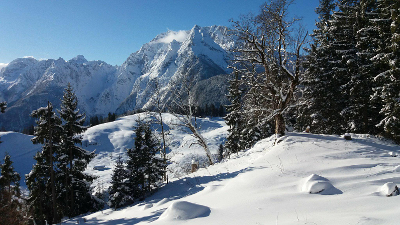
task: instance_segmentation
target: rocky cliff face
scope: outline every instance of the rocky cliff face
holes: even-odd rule
[[[6,129],[19,130],[33,122],[29,115],[31,111],[45,105],[50,101],[58,108],[63,91],[67,83],[71,83],[79,100],[79,108],[89,116],[94,115],[105,115],[110,112],[123,113],[127,111],[151,106],[154,95],[154,80],[158,81],[164,101],[169,96],[172,89],[182,76],[188,75],[197,81],[205,80],[217,75],[229,73],[227,68],[228,62],[228,50],[235,42],[225,35],[226,28],[218,26],[206,27],[200,27],[196,25],[191,30],[178,32],[170,31],[159,35],[147,44],[143,45],[139,51],[131,54],[121,66],[112,66],[102,61],[88,61],[81,55],[67,61],[62,59],[37,60],[33,58],[24,58],[16,59],[0,70],[0,101],[8,101],[8,108],[5,114],[0,115],[0,127],[5,127]],[[202,88],[196,88],[196,95],[202,100]]]

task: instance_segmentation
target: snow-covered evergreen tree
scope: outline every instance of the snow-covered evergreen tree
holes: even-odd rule
[[[42,152],[37,152],[34,158],[37,161],[30,173],[26,177],[26,183],[29,190],[28,204],[31,206],[31,210],[34,221],[35,220],[36,224],[40,224],[44,225],[46,220],[48,221],[52,221],[52,202],[50,186],[49,181],[49,177],[50,171],[46,157]]]
[[[157,188],[158,184],[162,179],[165,166],[163,159],[156,156],[156,154],[159,150],[160,146],[153,134],[149,125],[141,120],[137,120],[137,124],[135,128],[135,145],[133,149],[128,149],[127,172],[128,179],[127,180],[130,195],[134,197],[134,199],[143,199],[146,195],[148,193]]]
[[[316,24],[317,29],[313,30],[312,39],[313,42],[308,50],[308,54],[304,65],[306,69],[304,76],[301,83],[304,87],[303,92],[302,103],[300,107],[297,119],[297,129],[304,130],[309,126],[314,133],[335,133],[339,134],[343,132],[342,119],[340,113],[342,110],[341,93],[337,90],[340,90],[340,85],[337,81],[333,69],[333,63],[337,57],[336,53],[331,44],[333,41],[333,36],[331,33],[331,27],[332,13],[336,6],[336,0],[320,0],[320,3],[316,10],[318,17]]]
[[[374,126],[379,120],[379,101],[377,97],[372,102],[370,98],[374,93],[374,84],[373,79],[382,67],[371,60],[378,54],[379,46],[381,42],[378,28],[375,23],[379,20],[376,10],[376,1],[370,0],[338,0],[338,7],[336,12],[333,0],[321,0],[320,5],[316,10],[319,15],[319,20],[316,24],[317,28],[313,33],[314,42],[309,50],[305,67],[307,68],[305,78],[302,82],[305,86],[303,96],[306,103],[301,107],[299,119],[301,130],[310,125],[312,132],[321,133],[334,133],[339,134],[345,132],[368,133],[376,134],[380,131]]]
[[[356,16],[358,29],[356,33],[356,46],[359,59],[358,74],[357,76],[353,76],[350,82],[351,90],[350,89],[351,96],[350,98],[353,111],[353,119],[354,127],[350,130],[351,132],[377,134],[381,131],[375,126],[379,122],[381,118],[379,114],[380,108],[380,99],[375,98],[371,101],[371,97],[374,93],[375,86],[374,77],[381,72],[382,68],[380,64],[375,63],[371,60],[378,54],[382,39],[379,33],[379,28],[376,23],[379,19],[379,15],[377,9],[377,1],[373,0],[360,0],[358,7],[359,11]]]
[[[56,177],[55,173],[56,167],[55,162],[57,162],[61,139],[60,140],[62,130],[61,123],[61,119],[54,113],[52,104],[49,101],[47,107],[43,107],[33,111],[31,115],[32,117],[36,118],[35,137],[31,139],[34,144],[42,144],[42,151],[37,153],[34,158],[36,162],[31,172],[26,177],[26,183],[30,192],[29,194],[28,201],[32,208],[34,218],[37,224],[45,224],[45,219],[49,222],[56,223],[60,221],[62,213],[62,209],[57,201],[56,182]]]
[[[155,154],[160,151],[160,144],[154,135],[149,124],[145,123],[144,126],[144,143],[143,150],[145,161],[146,159],[144,174],[145,172],[146,183],[146,187],[147,192],[151,192],[159,187],[158,185],[162,179],[166,166],[163,159]]]
[[[358,84],[359,80],[358,68],[360,64],[360,60],[357,54],[358,52],[356,46],[357,42],[356,37],[356,33],[359,28],[357,17],[359,10],[359,0],[340,0],[338,6],[338,10],[333,13],[330,30],[332,36],[332,40],[330,43],[335,51],[336,57],[332,60],[333,78],[337,83],[339,88],[335,91],[342,95],[338,98],[333,99],[330,101],[336,101],[336,105],[341,106],[341,108],[335,109],[329,109],[333,111],[338,110],[342,116],[338,125],[348,132],[357,130],[356,119],[361,116],[357,111],[357,106],[358,94],[356,88]]]
[[[134,130],[135,134],[134,143],[134,148],[128,149],[127,152],[127,156],[128,156],[126,168],[127,172],[127,178],[126,182],[129,189],[128,194],[134,199],[139,199],[144,196],[145,176],[144,172],[145,170],[143,157],[144,141],[143,135],[144,129],[143,123],[141,120],[137,120],[137,124]],[[133,202],[127,202],[127,204],[131,204]]]
[[[244,149],[240,144],[240,140],[241,132],[243,129],[244,121],[244,116],[242,110],[242,92],[240,88],[241,83],[239,79],[239,75],[236,70],[234,73],[234,78],[229,81],[230,84],[228,88],[229,92],[227,96],[230,101],[230,105],[226,106],[228,113],[224,118],[225,122],[229,126],[227,139],[225,143],[225,148],[228,149],[229,153],[236,153]]]
[[[26,219],[24,213],[23,207],[23,202],[20,196],[20,185],[19,187],[20,176],[14,169],[12,165],[13,163],[9,154],[6,153],[3,164],[0,164],[0,224],[22,224],[26,223]]]
[[[353,0],[351,1],[341,1],[339,7],[342,13],[337,15],[337,20],[343,20],[349,25],[344,25],[344,30],[348,30],[346,40],[349,45],[347,45],[348,51],[340,51],[341,58],[347,60],[346,62],[347,71],[348,81],[343,86],[348,97],[347,105],[343,113],[344,118],[348,120],[347,132],[376,134],[379,130],[375,126],[379,121],[379,114],[380,108],[376,101],[371,101],[369,97],[373,95],[374,84],[373,79],[375,75],[379,73],[380,68],[370,60],[376,55],[380,40],[379,30],[372,21],[379,20],[376,9],[376,1],[370,0]],[[353,47],[353,39],[356,41]]]
[[[109,201],[108,203],[111,208],[116,209],[127,205],[133,203],[134,199],[132,198],[134,197],[129,194],[129,189],[126,182],[125,183],[127,176],[127,170],[126,170],[122,159],[120,155],[116,161],[116,165],[113,171],[111,185],[109,189]]]
[[[85,121],[85,116],[79,112],[78,105],[78,100],[70,84],[65,89],[59,113],[63,122],[62,126],[61,143],[58,154],[60,159],[57,163],[58,169],[57,178],[59,191],[58,195],[59,201],[62,206],[63,210],[65,216],[72,217],[91,211],[98,210],[103,204],[91,194],[91,184],[95,178],[94,176],[84,173],[84,171],[89,163],[95,156],[94,152],[90,152],[76,145],[82,143],[80,134],[84,132],[87,128],[83,125]]]
[[[0,171],[1,169],[0,176],[0,190],[5,190],[15,196],[19,196],[20,194],[20,188],[19,183],[20,179],[20,175],[15,171],[13,165],[12,167],[13,162],[11,160],[11,156],[7,153],[6,153],[3,164],[0,164]]]
[[[400,1],[383,0],[378,2],[378,9],[380,17],[379,23],[380,34],[383,39],[384,46],[381,54],[377,55],[374,60],[382,63],[387,66],[385,70],[376,76],[375,79],[379,86],[375,89],[375,96],[379,96],[382,100],[382,106],[381,113],[384,117],[378,125],[378,126],[383,127],[385,136],[395,140],[396,142],[400,143],[400,43]]]

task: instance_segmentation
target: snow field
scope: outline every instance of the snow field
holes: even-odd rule
[[[195,173],[187,174],[180,166],[184,166],[195,158],[205,157],[205,153],[199,146],[193,145],[189,148],[192,137],[181,130],[173,129],[170,136],[171,150],[168,155],[173,163],[169,166],[170,182],[144,201],[115,211],[108,209],[85,216],[86,224],[175,224],[239,224],[328,224],[398,224],[400,217],[398,210],[399,197],[395,195],[388,197],[400,182],[400,157],[392,157],[399,154],[399,146],[365,135],[351,134],[353,140],[347,141],[342,136],[324,135],[317,135],[305,133],[290,133],[282,138],[276,146],[274,137],[259,141],[254,147],[206,168],[201,168]],[[117,156],[133,146],[133,137],[132,128],[138,115],[134,115],[121,118],[114,122],[92,127],[85,132],[83,147],[91,151],[96,150],[97,156],[86,171],[99,176],[98,182],[102,183],[104,188],[108,187],[112,171]],[[10,152],[15,168],[23,176],[22,171],[30,171],[34,162],[32,158],[40,146],[31,144],[30,136],[4,131],[1,135],[0,154],[6,151]],[[216,153],[226,134],[227,127],[221,119],[201,119],[203,133],[211,147],[212,153]],[[173,121],[173,116],[164,113],[164,121]],[[198,205],[209,208],[207,213],[201,213]],[[75,218],[65,222],[74,225],[79,218]],[[105,170],[94,170],[93,166],[105,166]],[[178,210],[190,208],[186,205],[194,206],[193,211]]]
[[[142,203],[115,211],[107,210],[86,216],[89,224],[101,223],[106,224],[189,224],[289,224],[397,224],[400,218],[398,211],[398,196],[386,197],[385,193],[389,193],[400,180],[400,173],[396,170],[400,164],[399,158],[389,156],[387,152],[399,152],[398,146],[364,135],[352,134],[352,140],[348,141],[339,136],[317,135],[302,133],[288,133],[277,146],[273,137],[260,141],[252,149],[233,155],[229,159],[180,178],[176,178]],[[175,215],[189,213],[180,211],[173,205],[181,201],[210,208],[208,216],[197,215],[183,220],[170,219],[174,216],[167,217],[172,210]],[[153,204],[153,207],[141,210],[147,204]],[[310,195],[310,191],[319,193]]]

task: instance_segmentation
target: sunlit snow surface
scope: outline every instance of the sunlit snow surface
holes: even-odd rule
[[[171,174],[170,183],[164,186],[156,193],[144,201],[115,211],[110,209],[84,216],[87,224],[191,224],[195,225],[214,224],[277,224],[281,225],[306,224],[398,224],[400,217],[398,205],[400,196],[386,197],[385,193],[390,192],[394,186],[400,184],[400,158],[391,156],[400,154],[399,146],[364,135],[352,134],[352,140],[348,141],[341,136],[300,133],[288,133],[276,146],[274,138],[263,139],[250,149],[233,155],[228,159],[192,174],[175,176]],[[105,183],[109,181],[116,156],[133,145],[132,130],[136,116],[128,116],[111,123],[92,127],[85,134],[84,139],[96,145],[89,145],[87,149],[96,150],[98,156],[90,165],[89,172],[100,176],[100,180]],[[171,170],[177,171],[176,165],[183,161],[191,161],[194,155],[204,155],[202,149],[197,146],[190,147],[190,136],[182,131],[172,130],[171,158],[174,163]],[[202,128],[208,141],[212,147],[212,152],[216,153],[218,144],[223,142],[228,128],[221,119],[204,119]],[[329,182],[325,187],[336,188],[326,193],[309,193],[308,189],[303,189],[306,181]],[[8,135],[3,133],[0,153],[3,154]],[[195,213],[180,210],[182,205],[193,206]],[[106,169],[102,171],[96,171],[91,168],[96,165],[104,165]],[[77,224],[78,217],[65,222],[69,224]],[[184,220],[173,219],[177,215],[187,215]],[[165,121],[171,120],[173,116],[166,114]],[[14,160],[17,165],[26,162]],[[164,215],[175,215],[170,217],[160,217]],[[173,202],[179,202],[175,208]]]
[[[398,210],[399,196],[387,197],[381,194],[382,187],[388,182],[400,184],[400,174],[396,169],[400,162],[399,157],[392,157],[387,153],[392,151],[398,153],[399,147],[364,135],[352,135],[353,140],[347,141],[341,136],[329,136],[300,133],[289,133],[280,143],[274,146],[274,138],[259,141],[251,150],[234,155],[230,159],[181,178],[173,180],[144,202],[115,211],[107,210],[86,216],[88,224],[104,223],[105,224],[192,224],[196,225],[211,224],[285,224],[289,225],[298,224],[398,224],[400,217]],[[203,206],[210,208],[211,213],[186,220],[167,220],[160,216],[176,201],[183,201]],[[330,191],[326,193],[312,194],[302,191],[302,186],[312,173],[329,180]],[[149,208],[143,210],[143,206],[150,203],[154,204]]]

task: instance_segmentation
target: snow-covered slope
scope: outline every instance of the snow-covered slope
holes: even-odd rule
[[[87,172],[99,176],[94,185],[98,183],[103,184],[106,189],[109,185],[113,166],[116,159],[120,154],[125,160],[127,148],[132,148],[134,144],[134,134],[133,129],[138,118],[143,119],[149,118],[148,114],[143,113],[120,118],[115,121],[94,126],[86,130],[83,134],[82,147],[89,151],[94,151],[97,155],[88,166]],[[174,126],[177,122],[173,115],[166,113],[163,116],[163,121],[168,124],[165,129],[169,127],[173,128],[168,136],[167,144],[171,147],[168,157],[172,163],[169,167],[169,177],[173,178],[185,175],[190,167],[191,160],[195,159],[201,163],[205,163],[207,160],[203,149],[197,145],[189,146],[194,142],[194,138],[186,131]],[[23,177],[31,171],[32,167],[35,162],[33,158],[37,151],[41,151],[41,145],[33,145],[31,141],[32,136],[22,134],[14,132],[0,132],[1,141],[4,142],[0,144],[0,157],[2,158],[7,151],[10,154],[17,172]],[[225,142],[227,131],[227,127],[221,118],[198,118],[197,123],[203,135],[208,141],[210,149],[213,154],[217,154],[218,145]],[[105,166],[104,170],[94,170],[94,166]],[[160,130],[158,124],[152,125],[156,133]],[[25,186],[22,180],[20,185]]]
[[[33,110],[43,106],[50,100],[58,108],[62,92],[67,83],[71,83],[79,100],[80,107],[88,116],[97,115],[105,115],[111,112],[124,113],[128,111],[144,107],[150,107],[154,93],[154,86],[151,81],[157,78],[161,88],[162,96],[167,98],[174,84],[183,74],[191,76],[198,80],[203,80],[218,75],[228,73],[227,65],[228,55],[227,51],[235,42],[225,34],[226,28],[221,26],[201,27],[196,25],[191,30],[178,32],[170,31],[159,35],[147,44],[143,45],[139,51],[131,54],[121,66],[112,66],[102,61],[88,61],[81,55],[67,61],[61,59],[37,60],[33,58],[24,58],[16,59],[0,70],[0,101],[8,101],[8,108],[5,114],[0,116],[0,128],[20,130],[33,122],[29,115]]]
[[[169,155],[173,164],[169,166],[170,172],[170,183],[142,202],[114,211],[110,209],[84,216],[87,224],[206,224],[278,224],[282,225],[303,224],[386,224],[390,225],[397,224],[400,219],[398,211],[399,196],[386,197],[393,192],[396,184],[400,186],[400,157],[393,157],[400,154],[400,146],[365,135],[352,134],[352,140],[344,140],[343,136],[325,135],[317,135],[305,133],[291,133],[281,138],[276,145],[273,137],[259,141],[252,149],[232,155],[229,159],[190,174],[185,174],[184,170],[192,159],[203,160],[206,156],[201,148],[194,146],[189,148],[192,137],[183,131],[174,129],[170,135],[171,151]],[[93,184],[105,187],[109,186],[110,176],[117,156],[133,145],[133,134],[132,129],[138,116],[145,118],[144,114],[122,117],[114,122],[98,125],[87,130],[84,135],[84,148],[97,151],[98,155],[89,166],[87,172],[98,175],[99,179]],[[0,156],[7,150],[11,154],[16,170],[21,173],[31,167],[33,161],[30,157],[39,149],[30,143],[30,136],[9,132],[1,133]],[[214,154],[217,150],[218,144],[223,143],[227,132],[227,127],[221,119],[210,119],[206,118],[197,120]],[[75,224],[84,218],[75,218],[65,222],[69,224]],[[164,121],[171,123],[173,116],[164,113]],[[94,170],[93,166],[104,166],[104,170]]]
[[[347,224],[398,224],[400,217],[398,210],[399,196],[387,197],[387,190],[394,188],[393,183],[400,185],[400,158],[391,156],[400,153],[398,146],[364,135],[353,135],[353,140],[347,142],[343,137],[318,135],[302,133],[288,133],[276,146],[274,138],[266,139],[259,142],[250,150],[234,155],[229,159],[215,165],[178,179],[174,179],[155,194],[139,204],[113,211],[111,209],[85,216],[88,224],[184,224],[238,224],[278,224],[282,225],[305,224],[324,224],[328,225]],[[76,223],[76,218],[67,223]]]
[[[21,186],[26,187],[24,180],[25,178],[25,174],[27,174],[32,170],[32,166],[35,164],[35,160],[33,158],[37,152],[41,150],[41,145],[33,145],[31,141],[32,136],[14,132],[0,132],[0,135],[2,143],[0,145],[0,160],[2,164],[6,153],[8,153],[11,157],[15,171],[19,173],[21,177]]]

